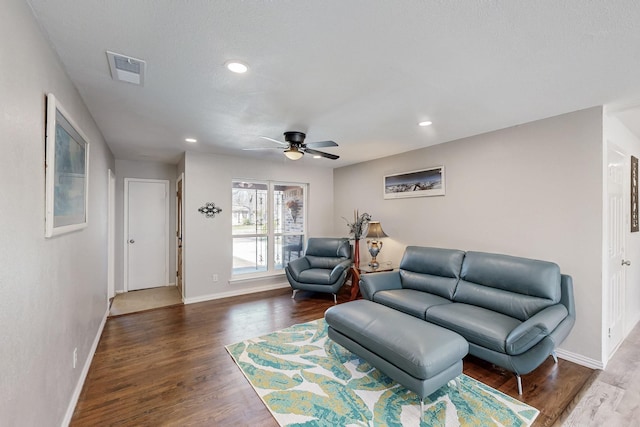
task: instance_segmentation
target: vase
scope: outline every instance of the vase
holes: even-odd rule
[[[359,267],[360,259],[359,243],[360,241],[359,239],[355,239],[354,242],[354,258],[353,256],[354,265],[356,268]]]

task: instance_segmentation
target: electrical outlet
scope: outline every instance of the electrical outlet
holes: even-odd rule
[[[73,368],[75,369],[77,365],[77,347],[75,347],[73,353]]]
[[[218,279],[218,274],[213,274],[212,278],[213,280],[213,282],[218,282],[219,278]]]

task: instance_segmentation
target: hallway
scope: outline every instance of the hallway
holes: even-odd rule
[[[183,304],[181,296],[176,286],[166,286],[122,293],[117,294],[112,301],[109,313],[109,317],[118,316],[143,311]]]
[[[640,366],[640,324],[637,324],[610,361],[605,370],[598,373],[594,378],[592,383],[576,396],[575,406],[561,426],[570,427],[600,426],[607,425],[619,427],[637,425],[640,419]]]

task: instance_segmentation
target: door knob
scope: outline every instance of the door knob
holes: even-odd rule
[[[134,242],[135,244],[135,240],[131,239],[130,241],[129,239],[129,243],[133,244]]]
[[[631,265],[631,261],[629,260],[622,260],[622,265],[625,266],[629,266]]]

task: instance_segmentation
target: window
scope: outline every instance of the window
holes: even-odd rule
[[[307,184],[300,184],[265,181],[249,181],[233,180],[232,185],[232,221],[233,261],[232,274],[235,276],[251,274],[266,274],[283,269],[288,262],[301,256],[304,242],[306,217],[306,202]]]

